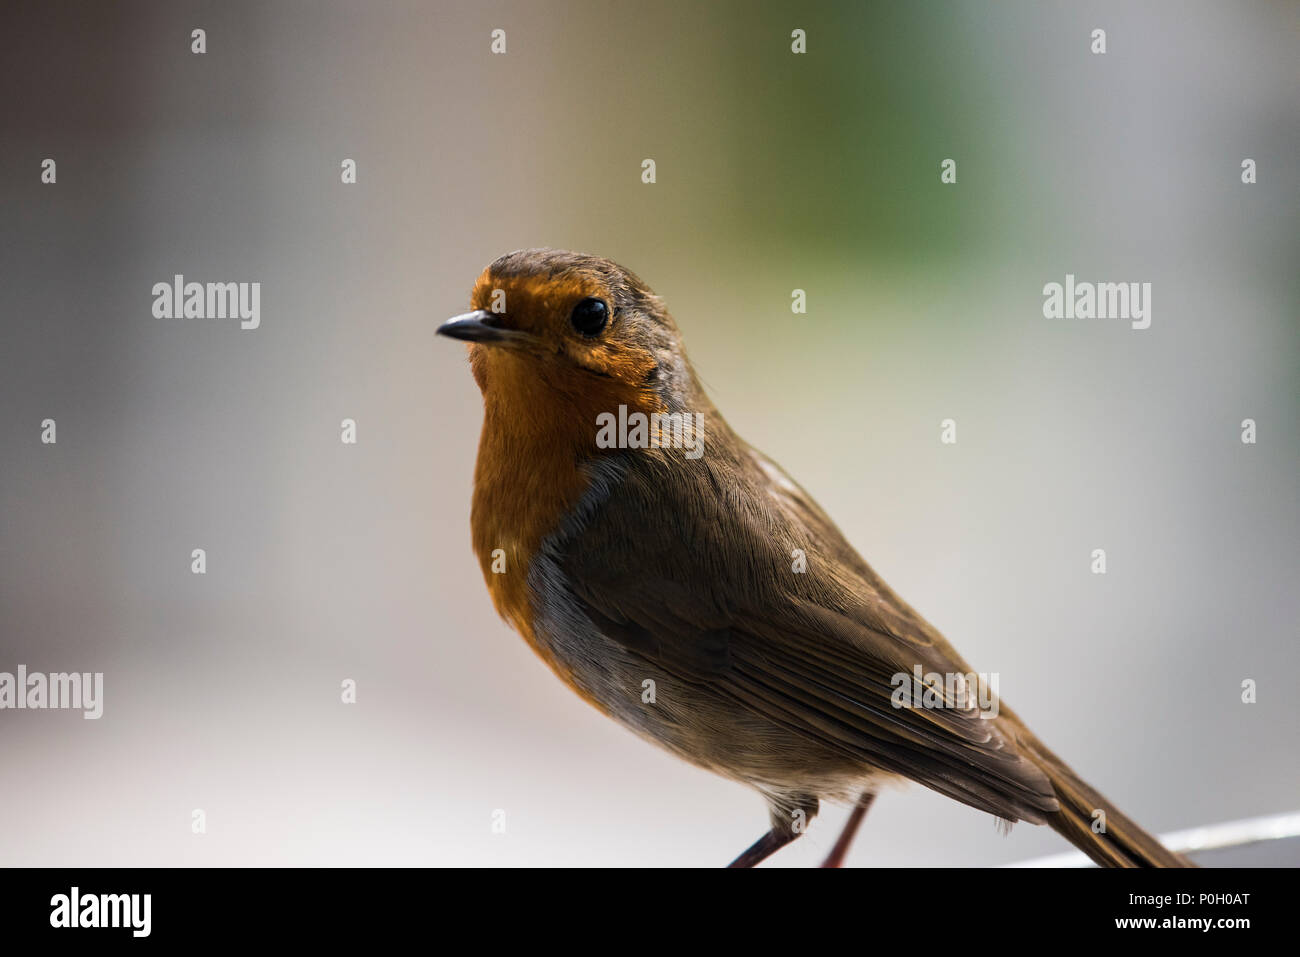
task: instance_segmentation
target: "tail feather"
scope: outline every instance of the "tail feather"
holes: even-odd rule
[[[1020,742],[1034,762],[1044,771],[1057,794],[1060,810],[1046,815],[1046,823],[1101,867],[1196,867],[1190,861],[1168,849],[1110,803],[1029,733],[1025,731],[1020,737]]]

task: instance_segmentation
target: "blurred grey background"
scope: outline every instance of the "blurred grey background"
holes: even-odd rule
[[[1045,740],[1124,810],[1156,832],[1300,808],[1297,713],[1298,509],[1300,6],[1286,3],[679,3],[7,3],[0,19],[0,670],[104,671],[106,713],[0,711],[0,863],[34,865],[313,864],[723,865],[767,826],[758,796],[658,752],[577,700],[494,615],[469,545],[468,509],[481,406],[460,346],[433,337],[488,261],[511,249],[542,244],[599,253],[631,267],[667,299],[713,397],[739,432],[790,469],[892,586],[947,634]],[[990,818],[914,786],[877,801],[849,863],[982,866],[1069,850],[1052,832],[1023,824],[1003,838]],[[1043,284],[1078,279],[1153,283],[1152,328],[1042,318]],[[151,286],[179,273],[193,280],[262,282],[261,325],[153,319]],[[773,867],[819,861],[847,812],[831,807]],[[340,443],[341,418],[358,422],[357,445]],[[958,422],[956,446],[938,442],[943,418]],[[207,575],[190,574],[190,551],[207,550]],[[957,160],[957,185],[939,183],[942,159]],[[793,288],[807,290],[808,314],[790,314]],[[42,419],[57,419],[57,445],[40,443]],[[1092,29],[1106,29],[1108,53],[1089,53]],[[1245,417],[1258,421],[1258,444],[1239,441]],[[792,29],[807,30],[807,54],[790,53]],[[358,682],[357,704],[339,703],[344,678]],[[1090,574],[1090,551],[1101,547],[1109,574]],[[1258,162],[1258,184],[1239,181],[1245,157]],[[506,30],[507,54],[488,52],[494,28]],[[40,183],[44,158],[57,160],[57,184]],[[1240,702],[1245,678],[1258,681],[1258,704]],[[357,161],[356,185],[339,182],[344,158]],[[192,29],[206,30],[207,53],[191,54]],[[194,808],[207,812],[207,834],[190,833]],[[645,157],[658,165],[657,184],[639,181]]]

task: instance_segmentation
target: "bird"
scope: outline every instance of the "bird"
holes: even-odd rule
[[[666,305],[636,274],[603,257],[532,247],[503,255],[481,271],[470,294],[471,310],[440,324],[437,334],[464,342],[484,407],[470,510],[471,541],[496,610],[562,681],[599,711],[686,761],[756,790],[767,804],[769,828],[727,866],[752,868],[802,835],[824,802],[850,805],[850,816],[822,866],[841,867],[862,820],[882,786],[912,781],[993,816],[1002,828],[1018,822],[1047,825],[1102,867],[1192,866],[1120,812],[1038,740],[1012,710],[976,691],[979,679],[948,641],[880,579],[811,496],[776,463],[736,435],[706,394]]]

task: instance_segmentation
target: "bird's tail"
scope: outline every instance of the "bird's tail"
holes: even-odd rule
[[[1166,848],[1098,793],[1030,733],[1022,730],[1019,741],[1032,759],[1046,774],[1056,793],[1060,807],[1059,812],[1046,814],[1047,824],[1101,867],[1196,867],[1190,861]]]

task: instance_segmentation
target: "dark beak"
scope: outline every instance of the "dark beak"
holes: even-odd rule
[[[442,324],[437,330],[437,334],[464,341],[477,343],[492,342],[503,342],[517,337],[519,333],[494,324],[498,318],[485,310],[476,310],[453,317]]]

